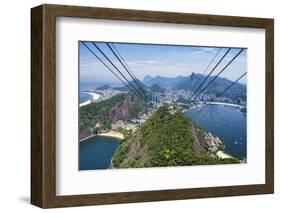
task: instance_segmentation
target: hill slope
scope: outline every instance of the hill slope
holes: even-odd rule
[[[154,167],[177,166],[198,165],[230,163],[238,163],[237,159],[220,159],[213,155],[210,155],[204,137],[198,137],[204,135],[203,130],[201,130],[193,124],[191,120],[189,119],[181,112],[168,106],[163,106],[156,112],[134,133],[129,133],[125,139],[119,145],[112,159],[112,167],[116,168],[139,167]]]
[[[79,137],[80,139],[97,132],[106,130],[111,129],[111,124],[119,120],[126,121],[129,119],[135,118],[139,113],[146,109],[147,106],[146,103],[130,94],[119,94],[107,100],[95,103],[90,104],[79,108]]]

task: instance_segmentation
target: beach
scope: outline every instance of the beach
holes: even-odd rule
[[[206,104],[213,105],[219,105],[230,106],[237,107],[241,107],[241,105],[228,103],[220,102],[206,102]]]
[[[79,104],[79,107],[81,107],[89,104],[93,102],[91,101],[95,101],[100,99],[101,97],[101,95],[97,93],[89,92],[82,92],[80,93],[85,93],[91,95],[91,99]]]
[[[222,151],[218,151],[216,154],[218,157],[223,159],[230,158],[234,158],[232,156],[227,154]]]
[[[90,100],[88,100],[84,102],[79,104],[79,107],[81,107],[89,104],[93,101]]]
[[[82,142],[88,139],[96,136],[100,136],[111,137],[116,138],[122,140],[125,138],[123,134],[119,132],[115,131],[110,131],[108,132],[102,133],[89,135],[89,136],[79,140],[79,142]]]
[[[82,142],[86,140],[95,136],[93,133],[92,135],[90,135],[86,137],[79,140],[79,142]]]
[[[117,138],[121,140],[125,139],[124,138],[124,135],[122,133],[115,131],[108,131],[110,132],[102,133],[97,134],[100,136],[104,136]]]

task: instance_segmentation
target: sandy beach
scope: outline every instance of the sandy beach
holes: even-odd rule
[[[101,95],[97,93],[89,92],[82,92],[80,93],[85,93],[90,95],[93,97],[91,99],[79,104],[79,107],[81,107],[89,104],[93,101],[99,100],[101,97]]]
[[[93,134],[89,136],[79,140],[79,142],[82,142],[90,138],[97,136],[101,136],[112,137],[117,138],[121,140],[123,140],[125,138],[123,134],[119,132],[113,131],[108,131],[110,132],[95,134]]]
[[[90,136],[80,139],[79,142],[82,142],[86,140],[95,136],[96,135],[90,135]]]
[[[222,151],[218,151],[216,154],[218,157],[223,159],[230,158],[234,158],[232,156],[227,154]]]
[[[208,102],[205,104],[214,105],[219,105],[230,106],[237,107],[241,107],[241,105],[234,104],[221,102]]]
[[[125,139],[124,138],[124,135],[122,133],[114,131],[108,131],[110,132],[103,133],[99,133],[98,136],[104,136],[117,138],[121,140]]]
[[[101,98],[101,95],[97,93],[89,92],[84,92],[92,96],[92,100],[97,100]]]
[[[91,103],[91,100],[87,100],[89,101],[86,101],[82,103],[79,104],[79,108],[80,107],[87,105]]]

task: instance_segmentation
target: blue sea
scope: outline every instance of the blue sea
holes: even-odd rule
[[[80,91],[83,90],[89,90],[96,89],[96,88],[106,84],[111,86],[112,87],[117,87],[122,86],[122,84],[114,82],[110,82],[106,81],[108,82],[80,82]]]
[[[111,159],[113,156],[118,144],[120,140],[116,138],[109,137],[103,136],[96,136],[79,143],[79,170],[90,170],[103,169],[107,169],[110,167]]]
[[[186,115],[192,119],[195,123],[203,129],[222,139],[225,145],[225,152],[235,157],[242,159],[246,159],[247,155],[247,134],[246,115],[239,112],[237,107],[218,105],[208,105],[199,113],[195,113],[202,108],[193,109],[186,112]],[[112,158],[120,140],[115,138],[100,136],[96,136],[79,143],[79,170],[88,170],[105,169],[109,168],[111,159]],[[80,93],[80,102],[82,97],[86,93]]]
[[[91,99],[91,95],[86,93],[81,93],[80,91],[79,98],[79,103],[83,103],[84,102]]]
[[[238,158],[247,158],[247,130],[246,115],[239,112],[237,107],[232,106],[216,105],[207,105],[201,112],[197,113],[201,108],[192,109],[186,112],[187,116],[189,116],[195,123],[206,131],[210,132],[214,135],[217,136],[224,141],[225,147],[225,152],[230,154]]]

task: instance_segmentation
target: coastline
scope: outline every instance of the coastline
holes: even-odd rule
[[[232,109],[238,112],[238,113],[243,115],[247,115],[247,113],[242,112],[241,113],[240,108],[245,107],[246,109],[246,106],[242,106],[242,105],[228,103],[220,102],[206,102],[204,106],[209,105],[217,105],[224,106],[229,107],[227,106],[234,108]],[[226,153],[223,148],[222,151],[219,147],[218,151],[213,152],[218,158],[223,159],[240,159],[240,157],[236,157],[235,154],[233,155]],[[193,109],[198,107],[199,108],[203,106],[201,105],[196,105],[192,107],[187,110]],[[214,135],[218,135],[216,134],[215,133],[216,131],[214,130]],[[190,118],[191,118],[193,114],[191,114]],[[211,133],[211,134],[213,133],[209,132],[207,133]],[[189,114],[186,115],[189,116]],[[205,131],[207,132],[206,129]],[[234,149],[236,148],[231,148]],[[220,136],[216,136],[218,137]]]
[[[86,92],[83,91],[79,93],[85,93],[91,95],[91,99],[86,101],[79,104],[79,107],[85,106],[91,103],[93,102],[91,101],[95,101],[100,99],[101,97],[101,95],[97,93],[90,92]]]
[[[122,140],[125,138],[123,134],[119,132],[115,131],[109,131],[105,133],[100,133],[96,135],[99,136],[103,136],[116,138]]]
[[[198,108],[200,108],[205,105],[220,105],[225,106],[236,107],[238,112],[245,115],[248,113],[246,112],[242,112],[241,113],[240,108],[246,107],[242,105],[228,103],[220,102],[206,102],[205,104],[201,104],[193,106],[184,111],[184,112],[187,111]]]
[[[108,132],[96,134],[93,134],[84,138],[80,139],[79,142],[82,142],[93,137],[98,136],[112,137],[115,138],[122,140],[125,138],[123,134],[119,132],[113,131],[108,131]]]
[[[230,106],[239,108],[244,106],[241,105],[228,103],[220,102],[207,102],[205,103],[201,103],[197,105],[195,105],[189,108],[188,110],[194,109],[196,108],[200,108],[205,105],[217,105]]]
[[[231,155],[227,154],[224,152],[220,150],[216,153],[217,156],[222,159],[233,158]]]
[[[220,105],[229,106],[238,107],[242,107],[242,105],[228,103],[220,102],[206,102],[206,104],[211,105]]]
[[[97,136],[93,134],[91,135],[86,137],[79,140],[79,142],[82,142],[86,140],[95,136]]]
[[[79,104],[79,107],[85,106],[91,103],[93,101],[90,100],[88,100]]]

